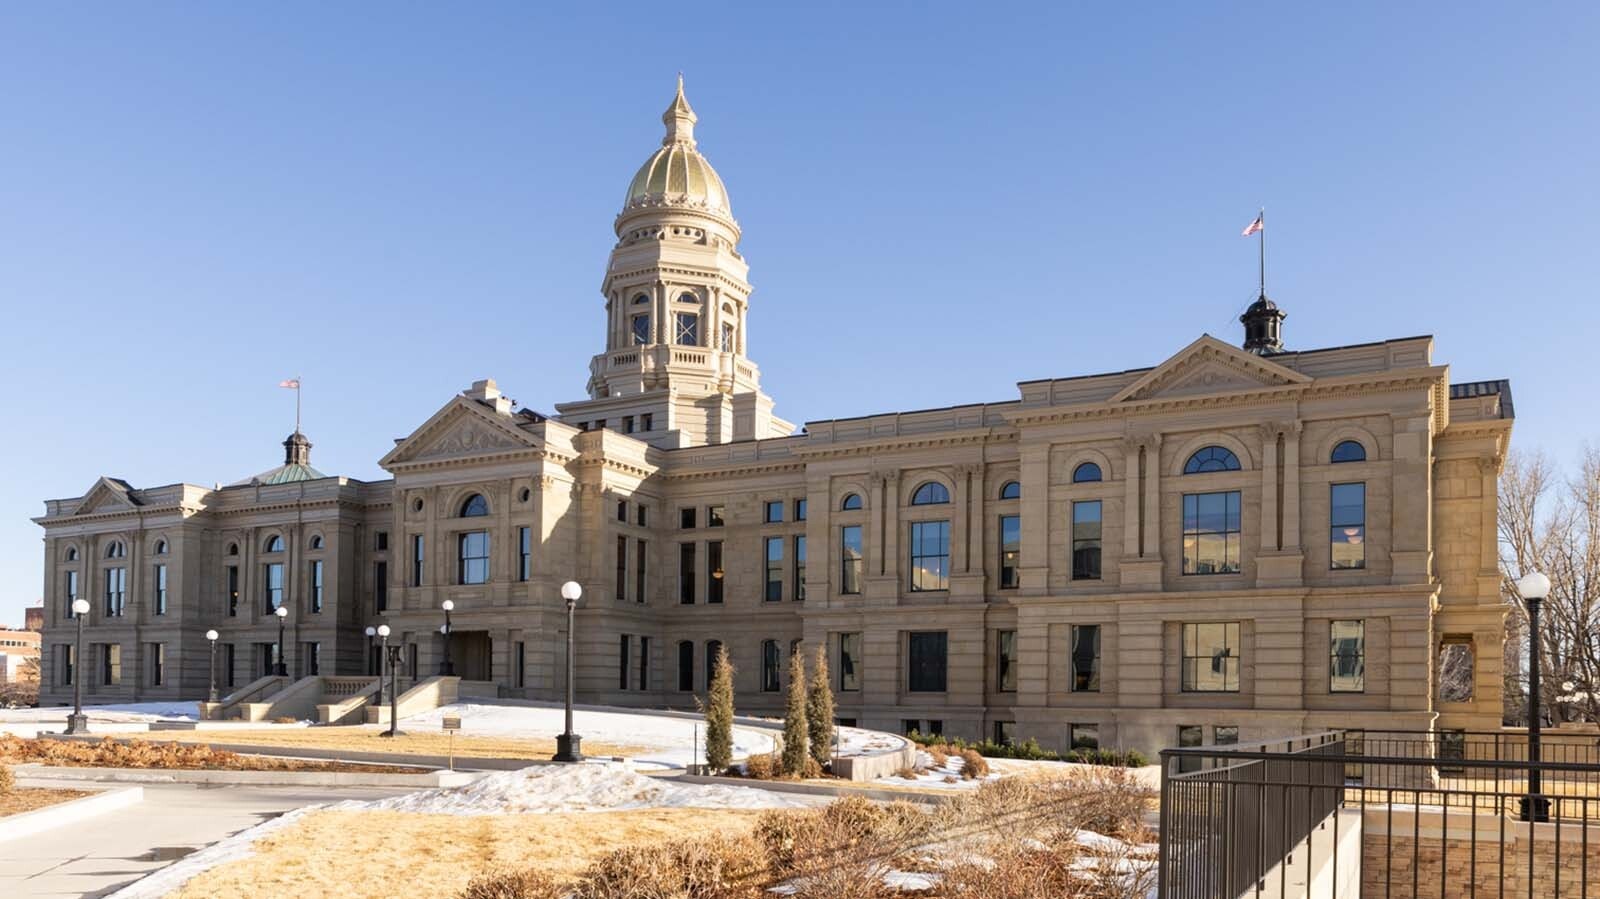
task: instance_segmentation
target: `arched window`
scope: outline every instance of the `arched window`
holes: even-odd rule
[[[109,558],[122,558],[126,556],[126,547],[124,543],[120,541],[114,541],[109,544],[106,557]]]
[[[1352,440],[1345,440],[1337,444],[1332,451],[1330,462],[1335,463],[1354,462],[1365,461],[1367,457],[1364,446],[1359,442]]]
[[[635,297],[633,301],[633,305],[647,305],[651,302],[649,296],[644,294],[640,294]]]
[[[691,292],[683,292],[678,298],[678,302],[689,304],[698,304],[701,302],[699,297],[695,294]]]
[[[950,500],[948,489],[941,483],[929,481],[916,488],[911,501],[911,505],[947,504]]]
[[[232,556],[237,556],[239,553],[239,549],[237,543],[229,543],[227,550],[227,555]]]
[[[1085,462],[1078,465],[1074,470],[1072,477],[1072,483],[1098,482],[1102,481],[1102,470],[1098,464],[1091,462]]]
[[[68,547],[66,554],[66,561],[73,562],[78,561],[78,550],[74,547]]]
[[[264,547],[264,552],[271,553],[275,553],[284,551],[284,541],[282,537],[278,535],[274,535],[268,539]]]
[[[1020,484],[1016,481],[1007,481],[1001,488],[998,499],[1007,500],[1019,499],[1021,494]]]
[[[1206,473],[1228,471],[1239,471],[1241,467],[1238,459],[1233,452],[1223,447],[1212,445],[1200,449],[1189,458],[1184,469],[1184,474]]]
[[[159,555],[165,555],[168,551],[168,544],[166,540],[158,540],[155,545],[154,550],[154,554]]]
[[[473,494],[465,500],[461,508],[460,517],[481,517],[489,515],[489,506],[481,494]]]
[[[309,542],[309,548],[312,550],[319,550],[323,549],[324,543],[322,535],[313,535]]]
[[[863,503],[859,494],[851,493],[845,496],[841,503],[841,511],[857,511],[863,509]]]

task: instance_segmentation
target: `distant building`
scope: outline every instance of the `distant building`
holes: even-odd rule
[[[0,629],[0,683],[13,683],[20,679],[23,667],[29,659],[39,659],[41,655],[41,633],[35,630],[22,630]]]
[[[543,414],[518,406],[487,379],[452,397],[380,459],[391,478],[367,483],[316,471],[305,434],[289,436],[283,465],[225,487],[177,484],[139,488],[109,476],[45,505],[46,702],[68,701],[79,670],[91,702],[202,697],[208,684],[208,628],[218,630],[217,667],[223,687],[242,686],[274,669],[282,620],[290,675],[353,675],[376,670],[366,626],[389,623],[409,678],[444,669],[443,601],[453,601],[450,665],[479,694],[546,699],[562,697],[566,639],[561,583],[579,580],[577,691],[580,702],[692,708],[720,647],[732,656],[740,711],[779,713],[788,653],[821,644],[830,654],[840,720],[869,727],[1040,742],[1053,749],[1246,741],[1325,728],[1497,728],[1501,720],[1503,613],[1495,547],[1497,480],[1513,425],[1508,382],[1454,383],[1426,335],[1329,348],[1285,349],[1281,310],[1263,295],[1244,315],[1242,346],[1204,335],[1183,347],[1126,346],[1128,370],[1020,382],[1014,395],[989,403],[810,422],[797,434],[762,390],[747,318],[751,289],[727,192],[693,138],[696,117],[680,90],[664,117],[666,136],[632,180],[617,218],[585,398]],[[856,351],[854,383],[841,372],[838,390],[884,395],[916,372],[875,370],[872,347],[881,340],[915,340],[931,366],[1004,367],[961,346],[963,331],[1030,328],[1027,301],[978,296],[964,319],[938,320],[908,308],[901,331],[877,334],[841,319],[775,341],[825,340]],[[89,600],[83,664],[75,664],[72,603]],[[804,290],[839,291],[822,259]],[[532,328],[506,346],[576,338]],[[1096,340],[1088,330],[1062,339],[1061,366],[1070,369],[1074,342]],[[958,233],[893,237],[957,242]],[[1066,291],[1045,272],[1041,295]]]
[[[38,606],[28,607],[24,609],[24,629],[30,631],[38,632],[42,631],[45,623],[44,608],[42,604]]]

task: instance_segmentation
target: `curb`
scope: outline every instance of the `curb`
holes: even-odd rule
[[[429,771],[410,774],[344,772],[196,770],[151,768],[138,769],[53,766],[27,764],[12,766],[17,776],[41,779],[120,783],[175,783],[241,785],[310,786],[387,786],[425,788],[465,786],[481,778],[481,773],[458,771]]]
[[[144,797],[144,788],[135,786],[103,791],[98,794],[30,812],[0,818],[0,843],[80,821],[141,802]]]
[[[683,774],[676,779],[688,783],[748,788],[783,793],[839,797],[858,796],[877,801],[905,801],[936,805],[954,797],[949,795],[924,792],[848,787],[838,787],[822,784]]]

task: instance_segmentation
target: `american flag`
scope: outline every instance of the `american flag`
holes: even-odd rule
[[[301,387],[300,380],[297,378],[282,380],[278,386],[281,388],[298,389]]]
[[[1242,231],[1242,236],[1247,237],[1260,232],[1264,231],[1264,214],[1260,214]]]

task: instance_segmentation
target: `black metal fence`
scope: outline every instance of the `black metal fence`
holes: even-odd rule
[[[1600,897],[1600,741],[1594,736],[1547,735],[1539,763],[1530,765],[1525,735],[1507,732],[1332,731],[1252,744],[1173,749],[1162,752],[1159,896],[1163,899],[1237,899],[1241,897],[1382,897],[1386,899],[1508,897]]]

